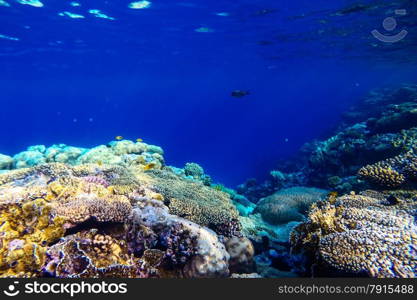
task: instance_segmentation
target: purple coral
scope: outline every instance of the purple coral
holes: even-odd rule
[[[86,177],[82,177],[82,178],[85,182],[90,183],[101,185],[105,187],[108,187],[110,185],[108,181],[101,177],[97,176],[84,176]]]

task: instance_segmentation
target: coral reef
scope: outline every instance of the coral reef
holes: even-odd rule
[[[284,189],[258,202],[253,211],[253,209],[248,213],[244,210],[245,214],[240,214],[239,219],[242,226],[242,233],[246,238],[250,240],[254,247],[254,260],[257,272],[264,277],[294,277],[293,269],[295,268],[294,257],[290,255],[289,240],[291,231],[305,219],[308,210],[310,206],[317,201],[323,200],[327,196],[328,192],[320,189],[301,187],[294,188]],[[239,200],[242,206],[249,205],[251,208],[254,204],[248,201]],[[237,269],[243,272],[252,272],[250,263],[246,269]],[[241,263],[238,267],[242,268],[246,265]],[[232,269],[233,254],[230,264]]]
[[[383,161],[378,162],[374,164],[363,167],[358,171],[358,175],[362,178],[378,185],[384,188],[393,188],[398,187],[402,185],[407,182],[415,181],[417,178],[417,156],[412,152],[408,152],[405,154],[399,155],[393,158],[390,158]]]
[[[180,277],[193,278],[230,276],[229,266],[236,275],[246,271],[253,255],[251,241],[243,239],[238,214],[229,194],[207,185],[203,169],[194,164],[188,164],[188,170],[178,172],[176,168],[164,166],[163,152],[159,147],[125,141],[120,141],[88,150],[61,145],[49,147],[35,146],[9,160],[7,168],[15,168],[0,175],[0,277],[36,277],[85,278],[100,277],[161,278]],[[230,244],[237,239],[244,242],[245,247],[236,249]],[[150,168],[146,168],[150,163],[155,164]],[[231,253],[233,258],[229,264]]]
[[[237,192],[246,200],[256,203],[255,207],[242,201],[235,201],[239,210],[243,234],[251,240],[255,247],[255,259],[258,274],[265,277],[274,276],[290,276],[295,273],[305,276],[360,276],[383,277],[416,277],[415,205],[417,181],[417,84],[405,84],[397,88],[388,88],[373,90],[344,115],[342,122],[331,136],[321,141],[313,141],[304,145],[297,156],[277,165],[265,182],[258,183],[252,178],[236,188]],[[306,201],[313,205],[306,221],[305,214],[309,205],[304,206],[301,200],[291,201],[291,197],[281,196],[289,187],[310,186],[323,188],[332,191],[326,196],[324,192],[313,201]],[[291,232],[291,250],[286,243]],[[315,192],[307,191],[308,198]]]
[[[238,217],[238,213],[227,193],[205,186],[204,183],[185,180],[173,173],[162,170],[157,170],[148,173],[151,178],[152,190],[163,195],[165,202],[169,208],[171,213],[189,219],[198,224],[209,228],[220,234],[227,236],[238,235],[240,228]]]
[[[417,277],[417,230],[415,219],[417,208],[417,85],[408,84],[396,89],[389,88],[372,91],[346,113],[341,124],[333,135],[322,141],[314,141],[303,146],[298,157],[276,166],[267,181],[259,183],[251,178],[234,190],[214,182],[199,164],[189,162],[182,168],[165,165],[164,151],[157,146],[121,139],[89,149],[57,144],[50,147],[37,145],[13,156],[0,155],[0,277],[49,277],[72,278],[107,277],[152,278],[238,278],[320,276]]]
[[[257,204],[254,213],[260,213],[264,220],[274,225],[283,224],[292,221],[301,221],[311,205],[312,204],[317,201],[322,200],[326,197],[328,192],[324,190],[314,188],[298,187],[292,187],[294,188],[284,189],[277,192],[272,195],[262,199]]]
[[[184,171],[184,175],[190,178],[200,181],[206,185],[210,185],[211,183],[211,178],[209,175],[205,174],[204,169],[199,165],[195,163],[187,163],[184,168],[183,171]]]
[[[285,173],[278,170],[274,170],[270,172],[270,179],[262,183],[258,183],[255,178],[248,179],[244,184],[240,184],[237,188],[237,192],[242,195],[253,203],[257,203],[260,199],[268,196],[281,189],[287,188],[295,186],[304,186],[306,182],[304,174],[301,172],[295,172]]]
[[[415,193],[397,191],[389,193],[379,193],[372,190],[359,195],[348,195],[320,203],[310,212],[308,220],[293,231],[291,238],[293,253],[302,253],[309,257],[310,264],[314,266],[312,275],[321,276],[348,275],[378,277],[416,277],[417,263],[416,251],[417,247],[417,228],[414,217],[416,208]]]
[[[12,163],[14,169],[25,168],[39,165],[47,163],[65,163],[71,165],[77,165],[93,163],[95,164],[118,165],[135,165],[144,168],[152,164],[152,169],[164,167],[163,151],[160,147],[153,145],[149,145],[142,142],[136,142],[126,140],[120,141],[113,141],[106,145],[102,145],[89,149],[70,146],[63,144],[58,144],[47,147],[43,145],[30,146],[27,150],[14,155]]]
[[[347,112],[345,114],[342,122],[333,135],[324,140],[306,143],[296,157],[277,166],[280,171],[271,171],[271,179],[259,184],[252,180],[248,180],[245,184],[238,186],[237,191],[254,203],[272,194],[280,189],[298,185],[311,186],[334,190],[340,193],[346,193],[365,190],[372,187],[357,176],[358,172],[363,166],[372,165],[376,163],[399,155],[403,155],[417,149],[417,84],[405,84],[397,88],[386,88],[373,90]],[[384,169],[387,177],[397,177],[395,185],[400,185],[399,181],[403,181],[402,176],[395,173]]]
[[[225,244],[227,251],[230,255],[230,259],[229,263],[231,272],[242,273],[251,273],[255,269],[254,260],[253,261],[255,251],[253,246],[250,240],[244,237],[233,237],[229,239]]]
[[[180,226],[182,231],[187,231],[188,238],[195,241],[191,252],[195,252],[185,265],[183,272],[185,276],[190,278],[211,277],[223,277],[229,275],[228,262],[230,256],[226,250],[224,245],[220,242],[216,234],[212,231],[182,218],[170,214],[168,208],[161,203],[151,201],[150,205],[145,202],[145,204],[135,209],[133,215],[133,222],[137,225],[144,225],[152,229],[161,230],[161,227],[165,227]]]
[[[317,142],[304,146],[304,154],[309,165],[306,174],[309,184],[336,189],[341,192],[348,192],[352,190],[362,190],[367,188],[355,175],[362,166],[372,164],[385,159],[408,152],[416,148],[417,142],[416,136],[417,116],[417,86],[409,84],[394,90],[389,89],[372,91],[362,102],[348,113],[344,124],[336,135],[322,142]],[[340,180],[335,180],[336,176]],[[354,118],[350,116],[354,114]]]
[[[49,244],[55,241],[64,235],[64,225],[65,219],[59,216],[55,216],[51,214],[52,207],[45,200],[34,195],[26,201],[22,203],[18,202],[6,204],[5,197],[7,200],[6,190],[0,189],[1,200],[0,219],[2,224],[0,228],[0,275],[4,277],[30,277],[39,275],[39,271],[45,261],[47,248]]]
[[[6,170],[11,169],[11,168],[13,164],[13,158],[9,156],[1,154],[0,155],[0,170]]]

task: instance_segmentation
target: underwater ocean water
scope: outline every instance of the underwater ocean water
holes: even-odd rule
[[[327,276],[415,277],[417,273],[417,239],[415,219],[415,199],[397,191],[404,189],[415,193],[417,159],[413,152],[417,143],[417,2],[412,0],[340,0],[334,1],[278,0],[117,0],[0,0],[0,201],[46,201],[52,205],[48,231],[40,225],[30,229],[43,237],[37,260],[25,252],[15,261],[0,262],[0,276],[46,275],[64,277],[69,274],[66,263],[75,265],[76,254],[71,262],[58,261],[57,252],[74,251],[69,245],[83,238],[94,242],[96,263],[75,276],[92,276],[98,267],[117,264],[121,269],[107,271],[116,276],[153,277],[161,266],[172,276],[200,277],[251,277],[311,276],[311,265],[319,266],[313,274]],[[155,220],[141,224],[154,230],[158,239],[150,241],[132,224],[125,238],[107,233],[98,234],[87,231],[64,233],[67,229],[86,221],[124,223],[133,209],[135,218],[169,213],[161,207],[134,205],[160,199],[169,207],[170,229],[160,232]],[[203,235],[214,241],[210,259],[217,258],[210,271],[203,271],[193,259],[192,243],[175,230],[182,226],[187,227],[198,243]],[[390,236],[397,256],[382,247],[372,260],[362,260],[354,248],[369,237],[365,227],[375,230],[372,236]],[[0,225],[0,231],[15,233],[0,244],[10,253],[40,242],[24,231]],[[126,257],[131,254],[145,262],[150,250],[159,251],[160,264],[142,269]],[[108,243],[115,243],[122,254],[112,261],[105,260]],[[327,224],[320,242],[307,239],[323,224]],[[181,217],[212,229],[209,233],[185,223]],[[42,213],[20,205],[17,209],[41,218]],[[335,203],[346,210],[340,216],[332,207]],[[382,226],[380,218],[393,220],[391,225]],[[242,264],[235,251],[247,258]],[[310,205],[318,201],[311,212],[307,215]],[[36,202],[33,207],[43,207],[44,202]],[[381,241],[371,241],[376,249]],[[66,241],[54,243],[65,235]],[[0,218],[12,218],[5,212]],[[220,257],[230,257],[225,263]],[[112,239],[127,241],[120,244]]]
[[[249,177],[263,177],[277,160],[286,158],[308,141],[319,136],[336,125],[342,112],[371,88],[415,79],[415,38],[411,29],[406,40],[397,45],[384,45],[369,33],[374,29],[382,30],[382,21],[395,9],[410,6],[410,13],[415,10],[413,1],[362,1],[363,9],[337,14],[357,1],[223,1],[167,1],[139,2],[138,9],[129,8],[130,1],[10,1],[0,4],[1,50],[0,54],[2,102],[1,118],[2,140],[0,152],[12,155],[31,145],[63,143],[81,147],[90,147],[106,143],[119,135],[132,140],[138,138],[164,147],[168,164],[181,166],[190,161],[198,162],[220,182],[234,186]],[[398,27],[416,26],[411,15],[398,18]],[[247,97],[235,98],[230,96],[233,90],[251,91]]]

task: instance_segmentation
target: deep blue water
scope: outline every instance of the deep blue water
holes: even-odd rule
[[[277,161],[293,155],[303,143],[326,135],[338,122],[343,111],[373,88],[415,81],[417,77],[417,15],[416,1],[346,1],[208,0],[192,1],[154,0],[149,8],[133,10],[128,7],[129,1],[120,0],[108,1],[74,1],[81,5],[73,8],[70,1],[42,0],[43,7],[24,5],[14,0],[5,0],[10,6],[0,6],[0,120],[1,131],[0,153],[11,155],[23,150],[29,145],[63,143],[76,146],[89,147],[107,143],[119,134],[128,139],[143,138],[145,142],[162,146],[165,150],[167,163],[181,167],[185,162],[194,161],[199,163],[217,180],[229,185],[241,184],[247,177],[264,177]],[[407,9],[407,16],[396,16],[399,30],[406,28],[409,33],[402,41],[392,44],[381,43],[370,34],[371,30],[378,29],[382,32],[382,19],[394,15],[394,9]],[[250,90],[251,95],[235,99],[229,95],[234,90]],[[87,11],[95,8],[115,20],[99,18]],[[76,13],[85,17],[76,19],[58,15],[63,12]]]

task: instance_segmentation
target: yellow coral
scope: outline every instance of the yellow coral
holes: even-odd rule
[[[48,245],[62,237],[65,232],[64,226],[65,220],[63,217],[59,217],[51,215],[51,207],[44,199],[37,199],[25,203],[21,206],[16,204],[3,207],[0,213],[0,221],[2,225],[0,228],[0,276],[4,277],[17,276],[22,276],[26,277],[36,275],[43,264],[45,260],[45,253]]]

